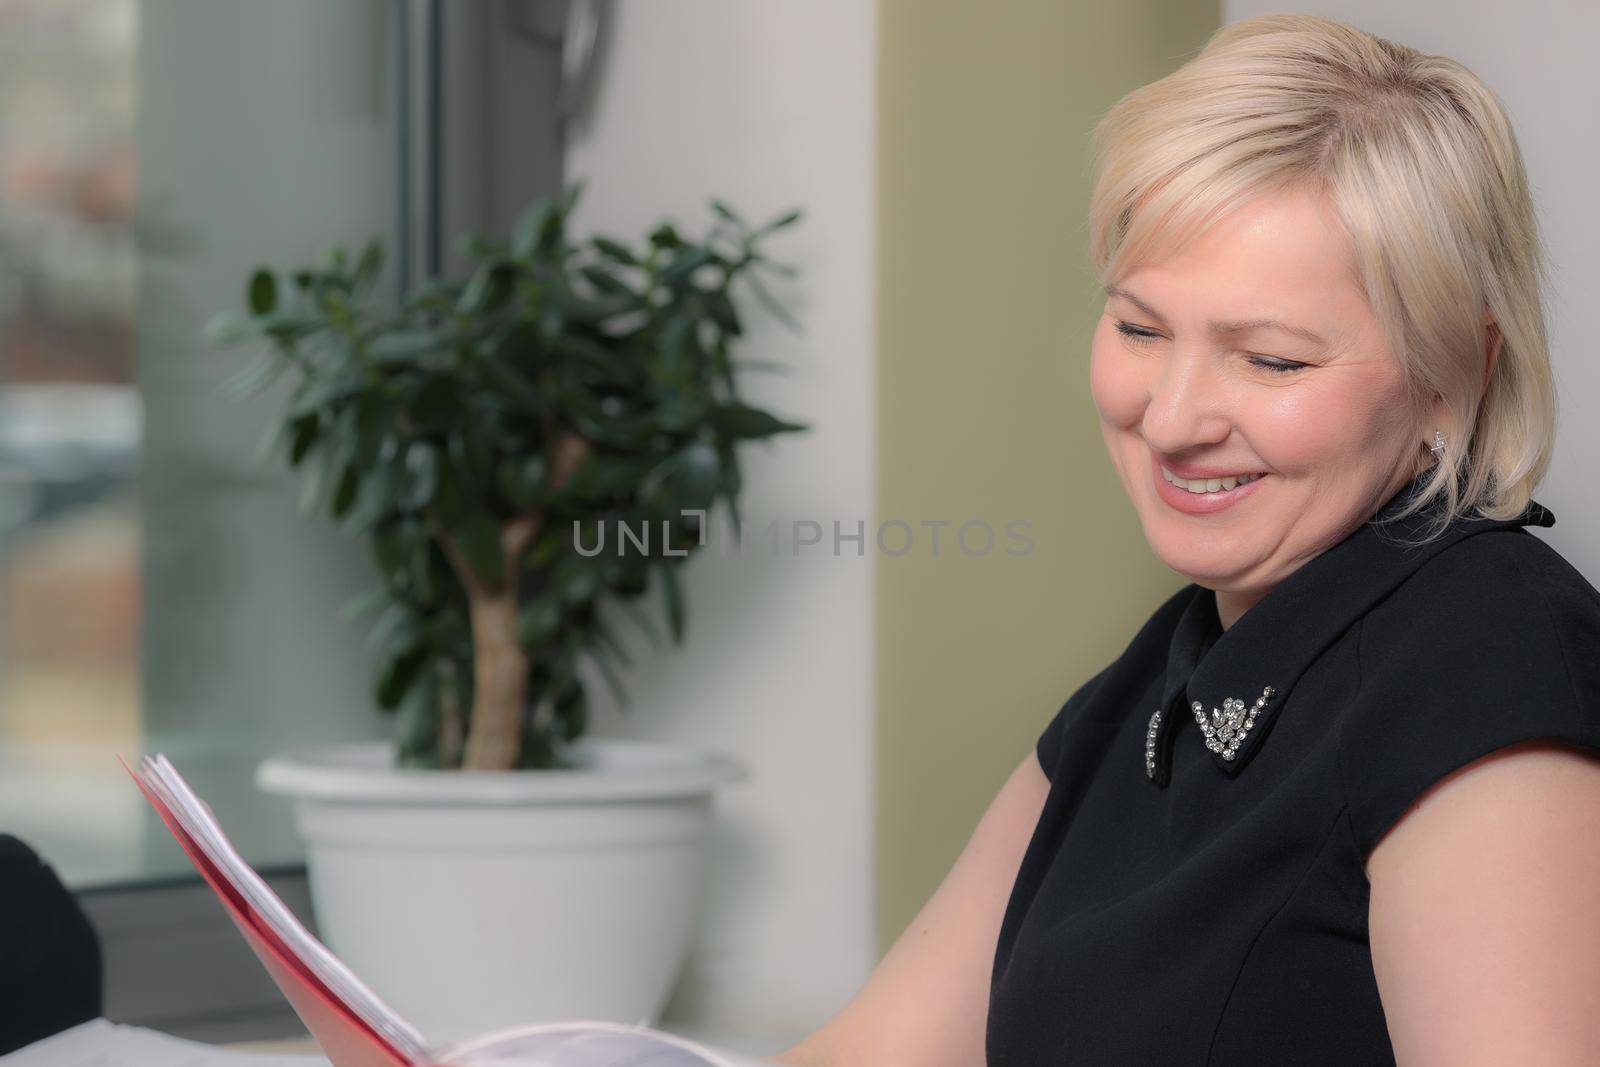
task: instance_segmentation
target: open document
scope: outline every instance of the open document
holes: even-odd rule
[[[772,1063],[697,1043],[647,1027],[593,1020],[543,1024],[507,1029],[440,1048],[431,1048],[420,1033],[391,1009],[318,939],[314,938],[228,841],[207,805],[197,797],[164,756],[144,757],[138,770],[127,769],[227,909],[227,913],[321,1047],[333,1067],[772,1067]]]

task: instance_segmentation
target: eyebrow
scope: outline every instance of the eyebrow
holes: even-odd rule
[[[1212,321],[1207,324],[1214,335],[1237,335],[1257,330],[1274,329],[1299,338],[1320,346],[1326,347],[1328,343],[1322,336],[1309,329],[1271,318],[1255,318],[1243,320]],[[1105,286],[1107,296],[1118,296],[1133,304],[1146,314],[1158,320],[1164,321],[1163,316],[1146,302],[1127,290],[1116,286]]]

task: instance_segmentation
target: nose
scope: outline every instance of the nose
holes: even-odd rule
[[[1173,346],[1167,358],[1158,362],[1151,382],[1141,424],[1141,432],[1151,447],[1160,452],[1175,455],[1198,446],[1217,444],[1227,439],[1232,427],[1225,386],[1213,360],[1203,351]]]

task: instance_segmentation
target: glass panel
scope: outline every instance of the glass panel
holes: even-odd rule
[[[67,874],[94,879],[126,867],[138,846],[137,810],[106,792],[119,784],[104,774],[107,752],[136,750],[140,734],[140,532],[136,474],[142,410],[133,372],[137,283],[134,233],[137,6],[134,0],[8,0],[0,6],[0,740],[0,829],[24,837]]]
[[[393,237],[398,211],[393,5],[387,0],[74,0],[0,0],[0,830],[26,839],[75,887],[193,874],[115,758],[164,750],[207,800],[252,864],[265,869],[300,859],[286,803],[254,790],[253,767],[273,750],[384,735],[386,725],[372,709],[364,628],[340,617],[339,604],[370,583],[359,548],[323,519],[298,514],[298,485],[276,464],[255,461],[256,446],[291,383],[244,403],[220,392],[254,353],[211,348],[202,330],[214,311],[240,308],[245,277],[258,264],[287,267],[315,260],[328,245]]]

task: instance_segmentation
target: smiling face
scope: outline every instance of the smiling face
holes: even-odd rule
[[[1326,202],[1304,190],[1265,194],[1226,216],[1179,254],[1132,270],[1113,285],[1092,342],[1091,387],[1106,444],[1154,552],[1172,569],[1215,592],[1224,627],[1306,561],[1343,539],[1422,469],[1436,413],[1408,409],[1401,368],[1354,279],[1351,247]]]

